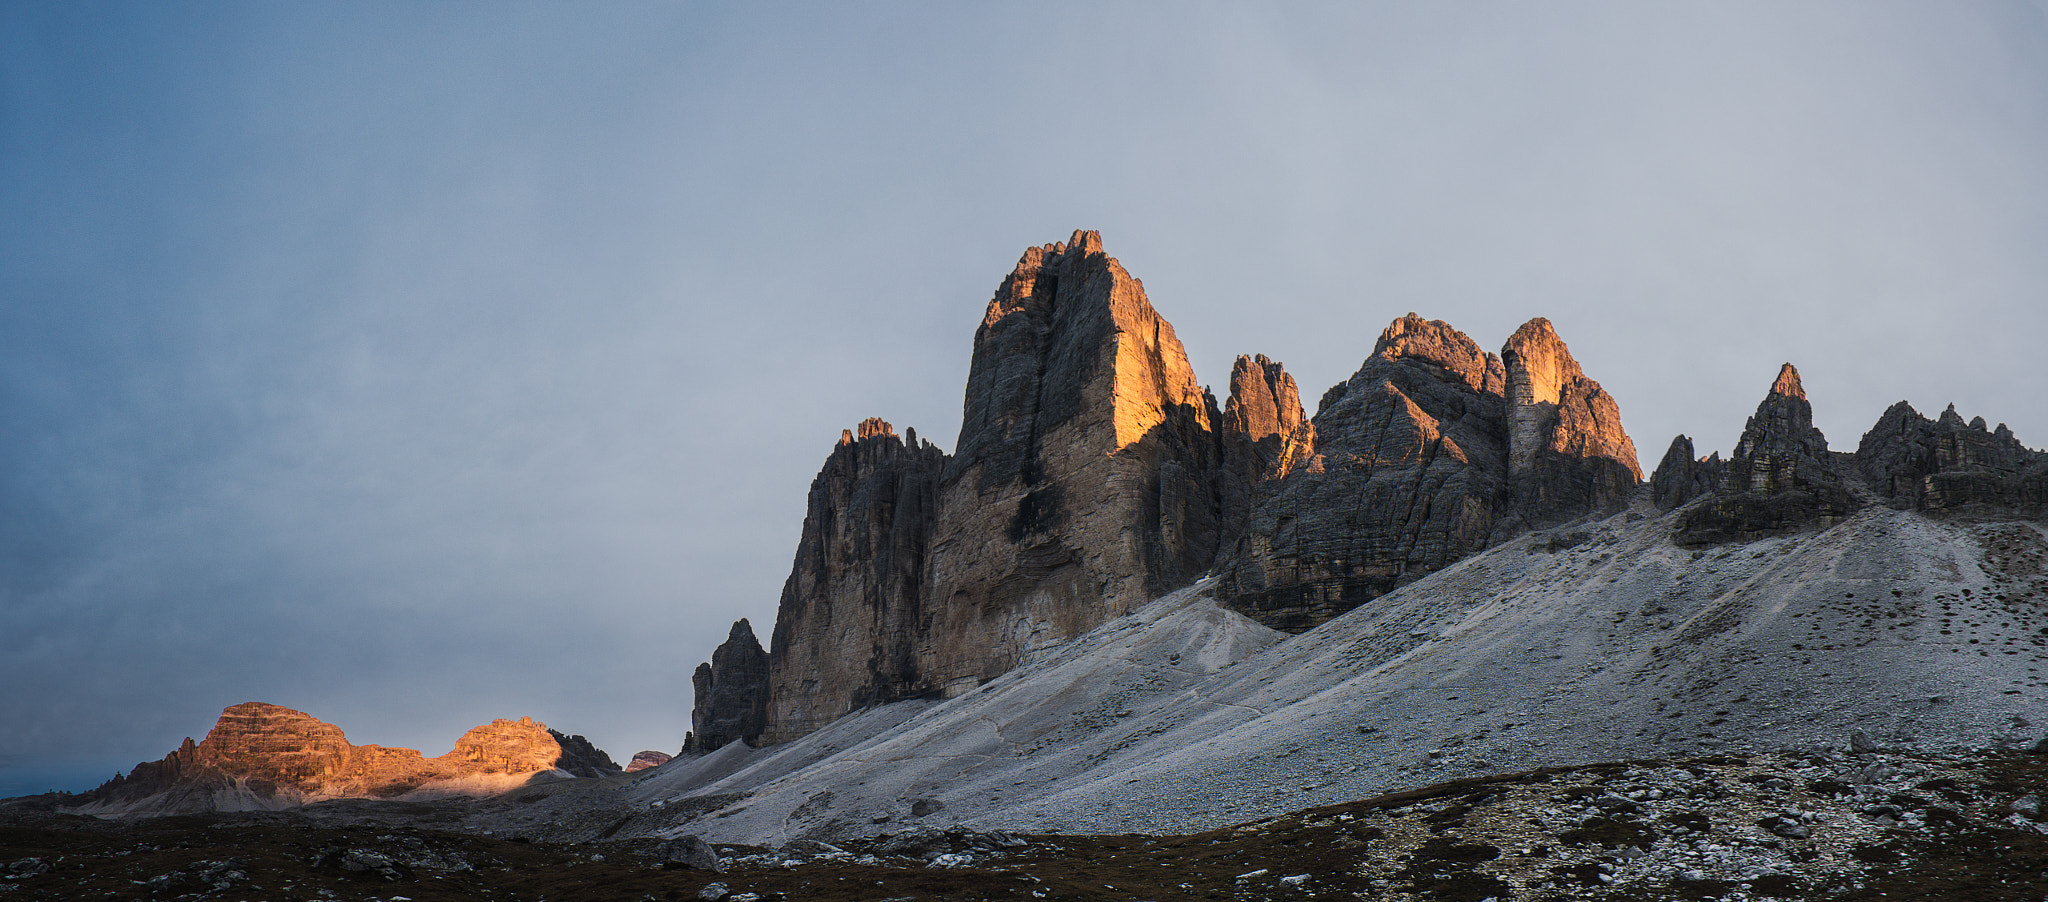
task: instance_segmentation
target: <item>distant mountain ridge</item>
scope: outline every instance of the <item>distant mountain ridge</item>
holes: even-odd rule
[[[565,775],[592,776],[621,771],[611,758],[581,736],[560,734],[529,718],[496,720],[465,732],[448,754],[429,759],[413,749],[351,744],[341,729],[299,711],[257,701],[228,706],[203,741],[187,740],[163,760],[144,763],[79,798],[73,808],[80,813],[107,815],[165,814],[288,808],[311,801],[340,798],[393,798],[411,795],[488,795],[518,786],[537,774],[560,771]]]
[[[1171,328],[1091,230],[1067,241],[1029,249],[999,287],[975,336],[960,438],[951,456],[875,418],[844,434],[812,486],[804,530],[768,649],[738,631],[701,669],[689,751],[708,752],[737,739],[756,746],[794,740],[855,711],[896,700],[957,696],[1155,597],[1215,573],[1217,601],[1268,626],[1298,634],[1517,534],[1619,510],[1644,491],[1664,510],[1683,508],[1672,541],[1701,546],[1835,524],[1867,504],[1884,503],[1932,513],[1982,511],[2037,518],[2048,505],[2048,454],[2022,447],[2006,428],[1921,418],[1902,402],[1889,411],[1853,455],[1827,449],[1793,367],[1787,364],[1728,459],[1695,457],[1690,439],[1678,436],[1646,486],[1616,401],[1583,372],[1547,319],[1531,319],[1494,355],[1448,324],[1408,314],[1390,324],[1357,374],[1326,392],[1313,418],[1304,415],[1293,379],[1264,355],[1238,358],[1224,406],[1199,385]]]

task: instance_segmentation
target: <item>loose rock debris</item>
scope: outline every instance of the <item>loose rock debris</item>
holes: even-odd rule
[[[2048,790],[2048,756],[2011,752],[1942,755],[1874,753],[1722,756],[1564,767],[1458,781],[1187,836],[1016,835],[929,826],[875,839],[830,843],[801,838],[774,849],[641,839],[564,845],[366,822],[356,809],[345,824],[320,824],[318,811],[177,817],[121,823],[54,814],[47,796],[0,803],[0,900],[510,900],[859,900],[1082,899],[1227,900],[1349,899],[1478,902],[1485,900],[2041,900],[2048,897],[2048,826],[2040,799]]]

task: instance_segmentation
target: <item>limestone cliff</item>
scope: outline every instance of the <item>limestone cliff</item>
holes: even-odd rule
[[[449,754],[429,759],[414,749],[351,745],[341,729],[297,710],[251,701],[226,708],[205,739],[195,744],[190,738],[161,761],[146,762],[80,799],[79,809],[91,813],[171,813],[286,806],[330,798],[385,798],[439,785],[439,791],[470,792],[515,784],[489,781],[477,785],[474,778],[510,778],[608,758],[577,736],[579,748],[567,749],[546,726],[529,719],[495,721],[468,731]]]
[[[1222,412],[1220,434],[1223,457],[1221,477],[1220,534],[1227,543],[1242,534],[1264,486],[1307,464],[1317,444],[1315,429],[1302,410],[1295,381],[1279,363],[1260,356],[1238,356],[1233,367],[1228,398]]]
[[[1966,423],[1951,404],[1936,421],[1924,418],[1903,400],[1886,410],[1875,425],[1863,436],[1855,455],[1857,466],[1876,491],[1899,507],[1936,513],[2000,510],[2038,518],[2048,511],[2048,452],[2027,449],[2003,423],[1991,431],[1981,416]]]
[[[927,565],[926,624],[916,663],[922,682],[945,691],[957,691],[1004,672],[1036,649],[1059,643],[1188,581],[1207,570],[1218,545],[1219,503],[1215,474],[1221,458],[1213,399],[1198,385],[1174,331],[1150,306],[1140,283],[1104,252],[1096,232],[1082,230],[1067,243],[1029,249],[990,301],[975,339],[958,446],[943,472]]]
[[[913,696],[927,689],[918,668],[926,558],[945,455],[910,429],[902,439],[881,419],[867,419],[853,432],[844,433],[811,485],[802,536],[778,606],[767,678],[766,721],[757,738],[770,744],[796,738],[858,708]]]
[[[1796,368],[1787,362],[1749,422],[1730,457],[1723,461],[1718,454],[1694,460],[1690,438],[1677,437],[1652,478],[1652,495],[1667,510],[1705,496],[1680,516],[1673,541],[1686,545],[1742,540],[1804,527],[1833,525],[1862,505],[1846,480],[1844,468],[1829,451],[1824,435],[1812,423],[1811,409]]]
[[[1507,409],[1509,436],[1509,473],[1516,510],[1533,525],[1545,525],[1579,517],[1589,512],[1614,509],[1625,503],[1643,480],[1636,449],[1621,425],[1618,405],[1596,382],[1586,377],[1547,319],[1536,318],[1523,325],[1509,340],[1500,355],[1507,377]]]
[[[691,732],[685,737],[684,753],[710,752],[736,740],[758,745],[767,721],[768,686],[770,669],[769,654],[761,646],[746,618],[735,621],[725,642],[715,649],[709,662],[699,664],[693,675],[694,701]]]
[[[1325,394],[1314,420],[1315,456],[1259,502],[1223,567],[1219,598],[1270,627],[1302,631],[1484,546],[1507,507],[1506,373],[1499,359],[1447,324],[1410,314],[1389,324],[1359,372]]]

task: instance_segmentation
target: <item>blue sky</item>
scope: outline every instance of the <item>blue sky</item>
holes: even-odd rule
[[[302,708],[369,742],[445,752],[467,726],[528,714],[624,756],[681,744],[692,670],[740,615],[765,635],[798,536],[807,484],[842,429],[873,415],[952,447],[974,325],[1021,250],[1092,227],[1146,288],[1212,386],[1241,352],[1282,359],[1311,400],[1355,369],[1386,322],[1410,310],[1451,322],[1494,349],[1526,318],[1545,315],[1613,396],[1648,466],[1678,432],[1725,453],[1784,361],[1797,363],[1833,447],[1848,450],[1891,401],[2006,422],[2031,446],[2048,445],[2040,356],[2048,313],[2048,14],[2041,3],[1303,4],[1256,10],[1228,4],[282,4],[61,3],[0,6],[0,725],[0,791],[87,784],[204,733],[223,706],[256,699]]]

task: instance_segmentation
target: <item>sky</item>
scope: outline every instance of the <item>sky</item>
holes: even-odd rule
[[[1893,401],[2006,423],[2031,447],[2048,446],[2048,4],[2034,2],[1268,4],[278,3],[13,2],[0,6],[0,794],[88,787],[205,732],[224,706],[260,699],[341,725],[352,741],[446,753],[469,726],[524,715],[589,738],[616,758],[681,746],[691,703],[690,672],[743,616],[765,640],[801,527],[808,483],[843,430],[872,415],[953,447],[974,330],[990,297],[1025,248],[1095,228],[1182,338],[1199,378],[1222,391],[1239,353],[1283,360],[1309,404],[1359,367],[1388,321],[1414,310],[1497,350],[1526,319],[1544,315],[1618,404],[1647,469],[1679,433],[1727,453],[1784,362],[1796,363],[1831,446],[1846,451]]]

